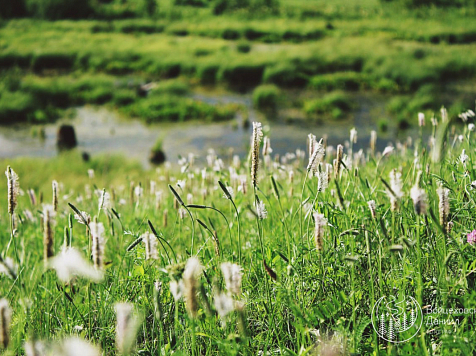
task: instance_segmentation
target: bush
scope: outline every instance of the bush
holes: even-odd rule
[[[94,14],[93,8],[90,0],[26,0],[26,9],[31,16],[44,19],[55,20],[68,18],[69,19],[73,19],[86,18]]]
[[[225,81],[229,86],[234,87],[240,87],[255,86],[261,83],[265,66],[266,65],[260,64],[245,64],[240,63],[236,64],[230,64],[226,67],[222,69],[219,75],[220,79]]]
[[[256,108],[263,111],[276,111],[278,105],[280,94],[279,88],[274,85],[261,85],[256,88],[253,92],[253,102]]]
[[[18,91],[16,92],[4,91],[0,93],[0,124],[12,124],[16,122],[22,121],[26,121],[31,118],[31,114],[36,107],[34,99],[32,95]]]
[[[220,15],[226,12],[232,12],[238,10],[247,10],[254,13],[271,13],[275,14],[279,12],[280,5],[279,0],[215,0],[212,6],[212,10],[215,15]]]
[[[364,74],[353,72],[339,72],[335,73],[327,74],[312,77],[309,84],[310,87],[317,90],[324,90],[328,91],[337,90],[346,90],[353,91],[363,89],[367,89],[370,85],[370,80],[368,76]]]
[[[352,108],[353,104],[350,98],[345,94],[341,92],[333,92],[325,95],[321,98],[307,101],[304,104],[304,111],[309,117],[313,117],[320,114],[332,117],[338,119],[344,117],[344,114],[349,112]]]
[[[237,51],[241,53],[249,53],[251,49],[251,46],[249,42],[243,41],[241,41],[237,43]]]
[[[40,53],[33,58],[32,63],[32,69],[37,72],[47,69],[64,70],[73,68],[76,58],[76,54],[56,53]]]
[[[263,77],[264,82],[272,83],[284,87],[304,87],[308,82],[308,76],[300,70],[297,65],[289,62],[284,63],[275,65],[276,66],[268,66],[264,72]]]
[[[23,0],[0,0],[0,18],[2,19],[6,19],[22,17],[26,15],[26,9],[25,4]]]
[[[217,74],[219,70],[219,65],[211,63],[204,63],[206,64],[199,65],[197,68],[197,76],[202,84],[208,85],[212,85],[216,83],[217,79]]]
[[[230,106],[216,107],[212,105],[187,98],[182,98],[171,95],[163,95],[142,100],[135,103],[124,109],[127,114],[138,117],[149,123],[158,122],[181,122],[189,120],[195,120],[216,121],[227,120],[233,118],[235,112],[234,108]]]

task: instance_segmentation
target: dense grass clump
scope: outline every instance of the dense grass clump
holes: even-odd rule
[[[86,163],[74,152],[47,160],[19,159],[2,161],[7,170],[0,192],[0,242],[3,246],[0,262],[0,314],[3,354],[16,356],[32,345],[42,346],[61,356],[60,348],[93,348],[92,354],[129,353],[133,347],[138,354],[257,354],[271,350],[289,354],[323,354],[327,352],[374,354],[390,353],[419,355],[465,353],[475,353],[474,336],[476,233],[474,216],[476,180],[474,142],[474,112],[466,111],[460,118],[443,111],[432,120],[435,125],[428,141],[421,130],[419,135],[378,152],[376,133],[356,151],[366,133],[351,130],[350,141],[335,148],[309,134],[309,154],[293,150],[281,159],[271,159],[270,132],[263,133],[261,124],[254,122],[250,160],[220,158],[212,151],[200,161],[192,155],[179,158],[180,169],[165,165],[151,172],[117,157],[95,158]],[[373,311],[383,297],[390,303],[422,306],[423,314],[409,313],[402,329]],[[421,126],[425,123],[424,115],[417,116]],[[389,304],[388,317],[396,310]]]

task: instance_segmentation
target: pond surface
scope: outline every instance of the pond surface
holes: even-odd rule
[[[57,155],[56,142],[56,130],[61,123],[68,123],[74,125],[78,142],[78,149],[93,155],[103,153],[118,153],[140,161],[148,167],[148,157],[150,150],[159,137],[163,137],[163,146],[167,159],[175,163],[180,155],[184,156],[194,153],[204,160],[208,149],[214,149],[222,158],[232,154],[247,155],[249,147],[251,128],[244,128],[235,122],[205,124],[196,122],[184,123],[170,123],[147,125],[138,120],[123,119],[119,115],[104,108],[84,106],[77,108],[74,118],[61,120],[54,124],[45,125],[45,138],[32,136],[32,129],[29,125],[0,127],[0,158],[26,156],[51,157]],[[329,144],[335,145],[348,139],[350,130],[356,126],[359,139],[359,147],[367,147],[371,130],[377,130],[376,120],[383,117],[386,98],[373,95],[358,94],[355,99],[359,104],[349,120],[319,124],[311,124],[298,119],[291,123],[287,123],[281,118],[269,124],[269,133],[273,154],[284,154],[288,152],[294,152],[297,148],[306,149],[306,140],[309,133],[315,134],[319,138],[327,134]],[[194,94],[193,98],[211,103],[226,102],[238,103],[247,107],[250,121],[263,121],[263,117],[253,109],[250,95],[231,95],[213,96]],[[389,131],[384,134],[379,133],[378,145],[381,149],[399,136],[403,137],[414,132],[408,131],[399,134],[391,125]],[[237,117],[239,123],[241,118]]]

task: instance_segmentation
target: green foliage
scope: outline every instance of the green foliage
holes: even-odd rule
[[[253,12],[278,13],[280,5],[279,0],[214,0],[212,7],[213,13],[216,15],[220,15],[227,12],[231,12],[236,11],[245,10],[251,13]]]
[[[347,113],[352,109],[353,103],[349,96],[342,92],[336,91],[338,92],[332,92],[321,97],[321,98],[309,100],[304,103],[304,110],[306,114],[310,117],[315,117],[319,115],[324,115],[335,119],[339,119],[344,118]]]
[[[251,44],[249,42],[245,41],[241,41],[237,43],[237,51],[241,53],[246,53],[250,52],[251,48]]]
[[[138,117],[144,120],[148,123],[161,122],[181,122],[190,120],[217,121],[229,120],[234,117],[236,109],[232,106],[220,106],[216,107],[212,105],[186,98],[176,97],[178,96],[170,95],[160,95],[152,97],[139,101],[124,108],[124,112],[133,117]]]
[[[25,0],[26,8],[28,12],[31,16],[44,19],[55,20],[68,18],[73,19],[85,18],[93,14],[93,8],[91,0]]]
[[[445,159],[433,160],[430,152],[435,149],[418,134],[388,155],[363,149],[353,161],[356,145],[343,148],[345,160],[327,186],[325,179],[319,184],[306,168],[307,162],[291,154],[278,165],[260,159],[256,189],[235,189],[234,177],[249,177],[247,159],[232,163],[223,156],[222,169],[203,168],[203,174],[192,174],[193,162],[181,159],[182,169],[167,166],[146,170],[138,163],[116,156],[94,156],[86,163],[77,151],[67,152],[50,159],[22,158],[1,160],[3,167],[11,166],[18,175],[23,194],[18,195],[14,216],[15,226],[11,226],[6,193],[0,195],[0,241],[3,259],[20,265],[12,279],[4,267],[0,276],[0,294],[9,301],[13,317],[10,326],[10,344],[2,351],[5,356],[23,354],[26,341],[41,341],[48,347],[71,335],[95,345],[106,355],[116,354],[116,326],[115,303],[126,301],[133,304],[135,312],[142,315],[137,334],[127,327],[128,336],[137,343],[132,354],[223,355],[255,355],[266,349],[276,350],[284,344],[289,355],[335,352],[370,355],[387,352],[388,344],[380,339],[371,324],[378,301],[412,297],[424,308],[421,329],[415,328],[400,336],[414,338],[392,346],[394,352],[414,355],[437,354],[441,355],[474,354],[476,347],[472,341],[476,302],[475,286],[476,245],[469,240],[475,227],[476,194],[471,186],[475,173],[472,163],[476,160],[470,129],[451,120],[444,122],[438,117],[441,128],[436,135],[438,146],[444,147]],[[53,179],[59,182],[58,209],[52,229],[54,254],[59,257],[70,243],[88,266],[91,262],[93,230],[75,219],[71,206],[87,213],[104,226],[104,256],[103,279],[96,283],[77,275],[65,284],[54,269],[43,266],[45,225],[40,203],[51,201],[51,183]],[[239,264],[232,276],[241,280],[232,288],[222,269],[223,261]],[[217,300],[220,293],[228,295],[231,309],[225,318]],[[203,265],[197,273],[188,273],[187,262],[192,255]],[[260,218],[248,211],[256,206],[258,198],[268,211]],[[98,210],[98,195],[104,189],[110,195],[109,204]],[[174,281],[181,285],[180,280],[187,286],[185,297],[177,297]],[[321,161],[323,167],[331,166],[336,155],[325,155]],[[144,245],[144,233],[152,233],[156,243]],[[157,247],[157,258],[146,258],[151,245]],[[388,305],[387,311],[398,318],[401,311]],[[87,177],[90,169],[94,170],[94,177]],[[177,201],[186,206],[177,209]]]
[[[253,92],[253,102],[255,107],[260,110],[265,111],[276,111],[280,98],[280,92],[279,88],[274,85],[261,85],[256,88]]]

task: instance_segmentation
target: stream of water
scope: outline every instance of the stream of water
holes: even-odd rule
[[[71,119],[63,119],[56,123],[45,125],[45,138],[31,136],[31,127],[27,125],[0,127],[0,158],[26,156],[51,157],[57,155],[56,140],[56,130],[61,123],[68,123],[74,125],[78,142],[78,149],[92,155],[104,153],[119,153],[131,158],[140,160],[147,167],[149,152],[159,137],[163,137],[163,147],[168,161],[176,162],[180,155],[184,156],[194,153],[203,159],[209,149],[214,149],[219,155],[226,156],[233,154],[244,156],[248,153],[251,132],[251,128],[245,128],[232,122],[207,124],[198,122],[145,125],[139,120],[123,119],[119,115],[104,108],[84,106],[76,108],[76,115]],[[368,146],[370,130],[377,130],[376,120],[384,115],[385,98],[360,94],[356,99],[359,104],[350,119],[339,122],[330,122],[318,125],[299,120],[289,124],[279,118],[269,124],[271,143],[274,154],[282,154],[306,148],[306,140],[309,133],[315,134],[319,138],[327,134],[329,144],[334,145],[344,142],[349,136],[349,132],[353,127],[357,128],[360,148]],[[264,119],[253,109],[251,95],[234,95],[212,96],[194,94],[193,98],[211,103],[226,102],[238,103],[247,107],[250,122]],[[384,134],[379,134],[379,147],[381,148],[397,138],[398,132],[393,129]],[[404,135],[410,134],[407,130]]]

